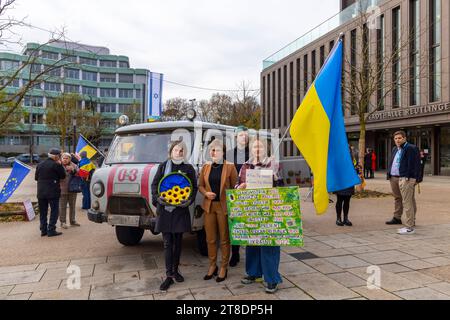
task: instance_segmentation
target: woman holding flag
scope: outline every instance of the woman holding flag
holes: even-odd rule
[[[87,151],[83,151],[79,154],[81,158],[79,162],[79,175],[83,180],[83,185],[82,192],[83,196],[82,203],[82,209],[88,210],[91,206],[90,189],[90,183],[91,179],[96,167],[92,162],[87,156]]]

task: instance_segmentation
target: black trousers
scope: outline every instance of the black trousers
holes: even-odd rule
[[[336,209],[337,219],[340,220],[342,216],[342,209],[344,212],[344,219],[345,221],[348,217],[348,214],[349,212],[351,195],[347,196],[337,195]]]
[[[231,249],[232,256],[239,256],[239,254],[240,246],[238,245],[233,245],[232,244]]]
[[[54,199],[38,199],[38,203],[40,212],[40,230],[44,232],[45,231],[56,231],[56,225],[59,215],[59,198]],[[49,204],[51,209],[49,221],[47,223],[48,210]]]
[[[178,270],[180,260],[182,244],[182,239],[183,233],[167,233],[163,232],[164,247],[165,255],[166,273],[167,277],[173,277]]]

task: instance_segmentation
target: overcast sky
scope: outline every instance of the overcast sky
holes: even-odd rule
[[[259,88],[259,78],[264,58],[272,54],[339,11],[339,0],[224,0],[178,0],[152,1],[132,0],[125,1],[111,0],[17,0],[15,8],[7,14],[19,18],[26,17],[28,23],[46,29],[66,28],[66,35],[70,40],[90,45],[107,46],[112,54],[129,56],[131,68],[143,68],[164,74],[166,80],[202,87],[222,89],[236,89],[239,83],[244,80],[251,83],[254,90]],[[203,99],[208,98],[214,92],[177,86],[169,83],[164,83],[163,100],[175,97]],[[20,29],[23,36],[23,42],[44,42],[49,39],[49,34],[39,29]]]

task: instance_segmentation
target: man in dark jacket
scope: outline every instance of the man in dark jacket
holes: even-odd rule
[[[232,161],[234,161],[235,165],[238,175],[244,163],[249,160],[249,136],[248,129],[244,126],[238,126],[235,131],[236,135],[236,146],[233,150],[233,154],[234,158]],[[240,253],[239,255],[240,245],[231,245],[231,258],[229,264],[232,267],[236,266],[240,260]]]
[[[59,200],[61,192],[60,187],[60,181],[66,177],[65,170],[60,161],[61,152],[59,149],[53,148],[48,152],[48,159],[38,165],[35,174],[35,179],[37,182],[37,195],[40,213],[40,224],[41,236],[45,236],[52,237],[61,235],[62,233],[56,231],[56,225],[59,214]],[[49,221],[47,223],[48,206],[50,205],[51,212]]]
[[[419,149],[416,146],[407,142],[406,133],[402,131],[399,131],[394,134],[394,139],[396,146],[392,151],[392,155],[387,172],[387,178],[390,182],[395,201],[395,210],[393,219],[385,223],[390,225],[402,223],[401,217],[404,209],[406,216],[405,228],[399,229],[398,233],[403,235],[406,234],[414,234],[416,211],[417,211],[415,197],[415,185],[421,182]]]

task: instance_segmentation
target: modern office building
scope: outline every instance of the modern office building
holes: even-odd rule
[[[379,80],[379,87],[376,94],[372,96],[368,112],[373,112],[367,121],[366,147],[376,150],[378,170],[386,169],[393,145],[392,133],[403,128],[412,142],[429,155],[424,172],[435,175],[450,175],[450,1],[444,0],[363,0],[363,4],[376,6],[373,11],[376,16],[377,28],[368,28],[367,33],[361,28],[357,28],[359,21],[358,17],[360,1],[349,1],[341,0],[341,11],[312,30],[264,60],[261,76],[262,127],[267,128],[280,128],[283,132],[289,125],[295,112],[340,34],[344,35],[344,51],[347,69],[349,63],[357,65],[361,63],[362,57],[356,54],[358,46],[367,45],[370,58],[376,61],[382,57],[392,57],[393,48],[400,47],[400,43],[408,43],[398,50],[398,54],[388,69]],[[360,130],[359,118],[352,108],[344,108],[346,128],[350,143],[357,147]],[[298,151],[290,139],[284,143],[283,151],[286,156],[298,156]],[[387,95],[383,95],[384,81],[395,85],[393,90]],[[405,75],[403,82],[394,82],[400,72]],[[347,77],[343,79],[343,85],[348,86],[350,77],[346,71]],[[348,101],[349,94],[344,92],[342,97]]]
[[[23,100],[23,106],[27,116],[22,119],[23,124],[13,132],[0,138],[0,152],[19,153],[28,153],[32,142],[33,152],[39,154],[47,152],[50,146],[59,146],[59,139],[46,124],[46,108],[54,98],[64,93],[77,93],[82,97],[81,108],[94,108],[102,117],[101,124],[104,134],[100,140],[100,147],[104,148],[110,144],[113,133],[117,126],[116,119],[130,109],[132,105],[139,105],[141,110],[140,119],[144,120],[149,70],[130,68],[129,57],[123,56],[111,55],[108,48],[85,45],[68,42],[55,42],[45,46],[35,43],[28,43],[21,54],[0,53],[0,76],[3,80],[12,70],[16,69],[33,53],[39,58],[30,66],[32,74],[40,72],[50,65],[61,62],[64,66],[53,70],[46,76],[45,81],[36,86]],[[26,82],[30,72],[23,72],[18,80],[13,82],[5,89],[8,94],[20,89]]]

